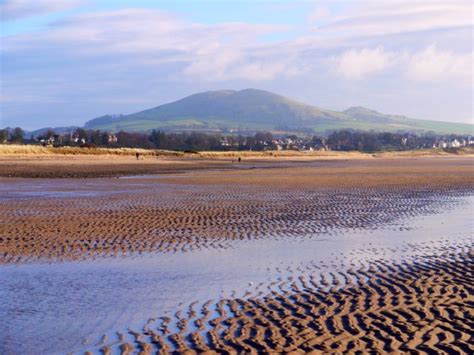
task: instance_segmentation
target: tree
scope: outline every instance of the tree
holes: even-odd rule
[[[106,146],[109,144],[109,134],[105,132],[101,134],[101,136],[100,141],[101,145]]]
[[[267,143],[272,141],[273,137],[271,133],[269,132],[258,132],[255,134],[255,138],[257,142],[262,142],[262,143],[266,142]]]
[[[8,131],[5,129],[1,129],[0,132],[0,143],[3,143],[7,141],[8,137]]]
[[[55,130],[49,129],[48,129],[44,136],[44,138],[48,139],[52,138],[57,134],[53,131]]]
[[[17,128],[14,128],[11,134],[10,139],[11,142],[20,143],[22,143],[24,138],[24,131],[19,127],[15,127]]]
[[[93,130],[90,134],[90,143],[91,143],[97,146],[101,145],[101,132],[98,130],[94,131]]]
[[[150,140],[148,135],[141,133],[130,133],[122,131],[117,133],[118,145],[122,147],[141,148],[153,148],[153,144]]]
[[[153,129],[153,130],[150,136],[150,140],[154,145],[157,149],[167,149],[167,143],[168,141],[167,136],[164,132],[159,130],[157,131]]]
[[[88,140],[88,135],[86,130],[81,128],[77,128],[76,130],[75,128],[74,134],[79,140],[83,140],[82,139],[87,142]]]

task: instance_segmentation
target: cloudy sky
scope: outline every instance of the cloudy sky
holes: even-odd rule
[[[471,1],[297,1],[272,1],[234,0],[227,1],[65,0],[0,0],[1,26],[0,53],[1,57],[0,126],[21,126],[28,129],[50,126],[82,125],[86,120],[108,113],[130,113],[175,100],[205,90],[255,88],[269,90],[323,108],[342,110],[354,105],[362,105],[385,113],[402,114],[412,117],[448,121],[473,122],[473,6]]]

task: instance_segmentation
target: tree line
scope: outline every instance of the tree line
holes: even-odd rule
[[[437,147],[452,147],[469,145],[473,143],[471,136],[403,133],[344,130],[335,131],[325,136],[316,135],[303,137],[299,137],[295,135],[276,136],[268,132],[258,132],[250,136],[213,134],[197,132],[169,133],[157,130],[147,133],[125,132],[112,133],[98,130],[89,130],[78,128],[66,134],[60,134],[50,130],[36,137],[26,139],[23,130],[18,128],[0,130],[0,143],[31,143],[56,146],[105,147],[123,147],[185,151],[208,151],[251,150],[255,151],[272,150],[323,150],[371,152],[397,150],[422,149]]]
[[[14,143],[18,143],[20,144],[24,142],[24,132],[20,127],[16,127],[12,129],[7,128],[3,129],[0,129],[0,143],[7,143],[5,142]]]

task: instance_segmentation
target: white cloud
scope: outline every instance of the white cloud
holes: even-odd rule
[[[328,8],[324,6],[318,6],[309,14],[308,19],[309,21],[317,23],[318,22],[321,20],[324,20],[330,17],[330,13],[331,14]]]
[[[197,79],[207,81],[245,80],[256,82],[270,80],[277,78],[283,78],[294,77],[302,74],[309,69],[302,64],[298,62],[298,57],[289,57],[265,56],[246,53],[244,51],[240,52],[230,49],[221,48],[214,53],[195,60],[184,70],[184,74],[188,79],[193,80]]]
[[[136,64],[157,67],[170,63],[180,63],[182,76],[192,80],[197,79],[208,81],[240,80],[263,81],[284,77],[290,78],[309,73],[317,68],[321,68],[321,63],[330,62],[330,68],[342,78],[352,80],[365,78],[391,68],[408,58],[402,58],[405,52],[414,53],[413,49],[386,50],[383,44],[351,40],[352,36],[336,37],[325,34],[328,29],[350,28],[355,31],[353,35],[361,34],[357,31],[362,9],[359,4],[348,16],[335,18],[326,7],[318,7],[311,16],[327,21],[326,17],[333,18],[332,23],[326,26],[326,30],[314,37],[301,37],[283,42],[261,43],[258,36],[288,30],[288,26],[240,23],[226,23],[207,25],[185,21],[168,12],[146,9],[123,9],[112,11],[88,13],[71,17],[51,25],[47,31],[4,38],[1,51],[9,53],[23,53],[61,52],[57,55],[73,56],[77,59],[98,57],[109,61],[116,57]],[[443,10],[447,14],[456,13],[465,8],[465,4],[437,4],[415,3],[409,12],[408,2],[396,2],[400,7],[384,1],[380,7],[372,3],[363,5],[365,17],[371,19],[367,24],[368,28],[379,28],[384,31],[389,30],[401,19],[412,14],[432,19]],[[433,53],[429,52],[416,56],[412,55],[409,73],[410,78],[429,78],[428,67],[436,67],[436,62],[419,69],[420,63],[433,60]],[[443,62],[454,63],[454,67],[465,67],[465,58],[455,64],[453,58],[436,53],[442,61],[437,67],[442,69]],[[173,78],[180,79],[178,73],[174,73]],[[388,21],[386,16],[393,20]]]
[[[54,0],[5,0],[0,6],[0,16],[3,21],[10,21],[32,16],[41,15],[70,9],[76,7],[82,3],[84,3],[84,0],[66,0],[62,1]]]
[[[129,58],[137,64],[158,65],[168,62],[177,62],[186,64],[182,73],[187,77],[208,80],[225,80],[234,78],[254,80],[269,80],[278,75],[291,75],[298,71],[289,64],[289,57],[283,58],[265,52],[265,46],[258,42],[259,36],[288,29],[287,26],[277,25],[234,23],[227,23],[211,25],[198,24],[184,21],[167,12],[143,9],[124,9],[116,11],[102,12],[76,16],[52,25],[49,31],[8,38],[4,41],[3,50],[12,53],[43,51],[50,48],[52,52],[60,49],[62,55],[70,55],[93,58],[99,56]]]
[[[212,50],[209,48],[201,55],[200,55],[187,66],[184,70],[184,74],[192,78],[201,78],[205,80],[224,80],[229,76],[228,71],[232,66],[236,66],[239,61],[242,60],[242,54],[236,50],[220,48],[217,44]]]
[[[334,15],[327,24],[319,28],[319,30],[330,32],[344,32],[349,33],[353,36],[368,36],[394,34],[443,29],[466,27],[473,27],[473,16],[472,18],[473,4],[469,1],[446,1],[442,2],[422,1],[378,1],[355,2],[344,15]]]
[[[189,52],[201,54],[214,51],[216,47],[226,44],[238,47],[254,44],[259,36],[286,29],[288,27],[276,25],[236,23],[227,23],[211,25],[198,24],[184,21],[167,12],[155,10],[141,9],[123,9],[114,11],[99,12],[75,16],[59,22],[53,23],[47,31],[12,37],[5,39],[4,48],[11,51],[39,49],[51,47],[63,48],[84,54],[93,54],[104,53],[115,54],[132,53],[137,56],[146,53],[156,53],[164,51],[173,52]]]
[[[357,80],[366,78],[374,74],[385,74],[389,69],[404,76],[411,81],[424,82],[445,82],[472,83],[473,71],[472,65],[473,61],[473,52],[457,52],[439,49],[433,44],[419,50],[414,50],[386,51],[383,47],[355,49],[348,50],[337,56],[331,57],[328,62],[330,67],[336,74],[349,80]]]
[[[473,56],[472,52],[468,53],[456,53],[445,50],[440,50],[434,45],[430,45],[423,50],[408,56],[407,61],[406,75],[411,79],[417,81],[421,81],[432,82],[441,81],[458,80],[472,84],[473,70],[472,66],[473,60]]]
[[[330,65],[335,72],[339,75],[349,79],[361,79],[367,76],[384,70],[396,64],[395,54],[385,51],[383,47],[378,47],[376,48],[372,48],[352,49],[344,52],[340,55],[336,57],[332,57],[329,61]]]

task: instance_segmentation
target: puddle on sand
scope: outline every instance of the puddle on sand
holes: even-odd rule
[[[368,231],[345,230],[330,236],[323,234],[301,237],[233,241],[228,249],[204,249],[186,253],[152,254],[131,257],[107,258],[91,261],[43,264],[11,265],[0,266],[0,353],[61,353],[88,348],[83,339],[89,339],[89,343],[96,343],[103,334],[124,330],[131,326],[142,327],[151,317],[162,316],[173,317],[176,311],[196,301],[201,304],[206,301],[254,295],[261,290],[278,290],[281,284],[273,281],[288,281],[288,285],[297,280],[299,276],[320,271],[323,288],[325,278],[331,277],[330,273],[369,262],[382,257],[389,260],[409,259],[435,250],[453,248],[470,243],[472,235],[474,196],[459,199],[463,202],[452,209],[435,215],[417,217],[406,223],[410,230],[396,230],[391,226]],[[416,248],[417,244],[431,248]]]
[[[148,193],[150,188],[157,189],[168,192],[179,191],[192,191],[193,187],[160,182],[161,179],[172,178],[174,179],[192,176],[194,172],[181,175],[149,175],[127,176],[113,178],[70,179],[66,178],[62,179],[26,179],[4,180],[0,179],[0,202],[11,200],[30,200],[36,198],[40,199],[45,198],[53,199],[76,198],[103,197],[125,194],[132,192],[139,194],[144,193]]]
[[[7,180],[0,180],[0,202],[12,199],[50,198],[84,197],[93,197],[101,195],[102,191],[98,187],[101,181],[100,179],[79,181],[81,182],[79,183],[70,179],[64,179],[59,181],[48,179],[35,179],[33,183],[30,179],[18,179],[13,181]]]

